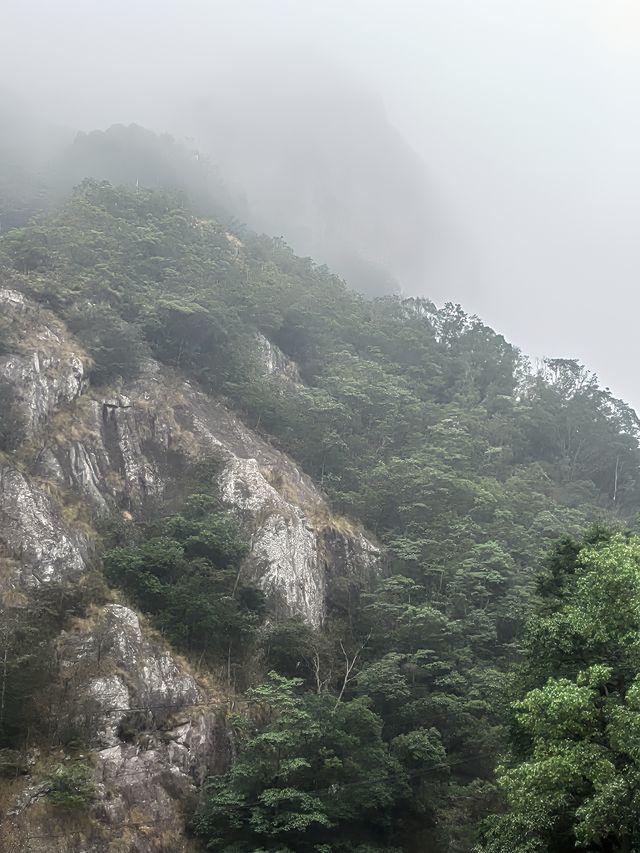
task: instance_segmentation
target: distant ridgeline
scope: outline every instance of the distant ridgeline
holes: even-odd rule
[[[214,165],[190,144],[176,140],[168,134],[158,134],[137,125],[114,125],[107,130],[79,133],[73,139],[71,133],[38,125],[25,117],[18,117],[2,105],[0,93],[0,232],[27,224],[31,217],[50,211],[88,175],[117,184],[169,190],[187,194],[194,209],[210,215],[227,216],[227,210],[240,215],[244,209],[244,201],[241,191],[224,183]]]
[[[149,357],[182,372],[207,394],[221,395],[245,420],[298,462],[326,493],[334,511],[362,523],[383,544],[385,569],[375,589],[353,577],[333,579],[322,632],[293,621],[273,624],[257,670],[247,676],[252,706],[263,709],[253,729],[240,729],[238,763],[207,791],[191,829],[219,850],[414,850],[471,851],[483,815],[502,806],[492,772],[504,748],[510,672],[519,656],[526,623],[540,599],[536,581],[552,542],[565,534],[579,537],[593,521],[632,526],[640,508],[640,458],[636,413],[599,386],[595,376],[573,359],[554,359],[535,369],[504,338],[454,304],[438,309],[426,299],[363,298],[309,258],[298,258],[284,243],[223,224],[200,200],[194,208],[178,193],[84,180],[69,198],[32,224],[5,232],[0,239],[0,258],[11,284],[60,316],[92,357],[91,383],[109,386],[134,378]],[[127,578],[126,591],[142,589],[129,564],[154,559],[154,542],[111,557],[111,583]],[[275,344],[297,367],[299,382],[265,374],[258,335]],[[161,620],[162,601],[151,568],[138,604]],[[224,595],[236,594],[234,582],[226,582]]]

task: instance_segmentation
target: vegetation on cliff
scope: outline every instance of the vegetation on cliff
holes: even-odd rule
[[[0,238],[0,257],[24,291],[63,317],[93,357],[93,382],[115,384],[136,374],[147,355],[181,370],[207,391],[223,394],[251,426],[270,436],[322,486],[336,511],[362,522],[384,544],[385,570],[374,589],[354,577],[331,578],[324,631],[316,633],[302,622],[265,620],[261,593],[241,577],[242,537],[221,510],[194,496],[179,513],[149,524],[105,555],[106,576],[151,616],[171,641],[191,655],[250,669],[249,712],[238,724],[239,757],[229,773],[208,786],[192,827],[215,850],[471,850],[486,812],[509,806],[510,812],[485,824],[483,842],[491,852],[552,850],[556,834],[591,849],[624,849],[632,833],[625,791],[634,786],[634,747],[624,739],[634,725],[637,542],[609,533],[582,546],[563,544],[542,587],[538,582],[550,544],[563,535],[578,537],[597,519],[632,525],[640,506],[640,457],[636,414],[574,359],[552,359],[535,368],[504,338],[453,304],[438,308],[425,299],[365,299],[309,259],[296,257],[284,243],[228,226],[166,190],[127,189],[88,179],[52,214]],[[265,372],[257,341],[260,332],[298,365],[302,384]],[[0,426],[2,449],[11,453],[17,424],[5,413]],[[511,730],[515,758],[494,776],[496,762],[506,751]],[[12,743],[15,711],[7,704],[3,736]],[[10,642],[29,642],[27,622]],[[515,677],[523,698],[511,713]]]

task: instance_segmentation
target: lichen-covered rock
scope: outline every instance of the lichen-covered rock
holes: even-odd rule
[[[0,309],[4,315],[10,317],[14,327],[15,351],[0,356],[0,376],[13,385],[23,414],[27,432],[31,434],[40,430],[60,403],[71,402],[85,390],[87,383],[81,348],[61,332],[60,325],[53,315],[30,302],[19,292],[7,289],[0,289]]]
[[[320,491],[294,462],[248,426],[223,402],[196,389],[179,373],[149,361],[137,380],[107,394],[87,393],[82,353],[57,319],[14,291],[0,291],[0,305],[22,334],[14,352],[0,357],[0,374],[16,386],[25,411],[32,462],[0,465],[0,544],[17,569],[1,576],[0,593],[17,584],[27,595],[33,585],[74,580],[86,572],[91,552],[87,535],[64,511],[63,497],[82,503],[88,516],[123,511],[128,518],[151,514],[165,503],[175,483],[188,473],[190,461],[214,456],[218,462],[220,494],[241,520],[250,538],[250,553],[244,568],[263,587],[273,613],[299,615],[316,627],[323,622],[327,589],[335,577],[364,577],[377,571],[380,553],[361,530],[332,516]],[[230,759],[231,745],[221,701],[206,688],[129,607],[111,602],[94,610],[59,636],[57,650],[64,701],[59,722],[71,741],[86,743],[92,754],[96,796],[78,833],[61,826],[46,801],[46,783],[27,777],[12,817],[0,826],[0,850],[93,853],[109,849],[139,853],[191,850],[185,835],[179,802],[211,773],[224,771]],[[301,381],[295,365],[265,338],[259,338],[266,373],[292,383]]]
[[[297,364],[287,356],[274,344],[262,334],[258,334],[256,338],[261,361],[268,376],[275,376],[296,383],[302,383]]]
[[[24,474],[11,465],[2,465],[0,469],[0,540],[6,551],[17,560],[19,568],[19,580],[24,587],[77,578],[85,571],[88,541],[85,535],[65,523],[60,507]]]

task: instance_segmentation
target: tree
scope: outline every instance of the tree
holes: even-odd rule
[[[126,380],[132,378],[138,373],[145,350],[140,330],[132,324],[126,322],[107,304],[89,304],[82,307],[74,308],[68,316],[69,327],[79,338],[86,347],[92,359],[90,378],[97,385],[106,384],[120,377]]]
[[[522,683],[541,682],[513,705],[513,760],[498,769],[499,782],[505,794],[508,811],[487,821],[482,849],[488,853],[559,853],[568,849],[628,853],[640,845],[640,643],[640,538],[596,531],[581,549],[566,540],[557,547],[543,591],[547,591],[543,612],[533,620],[528,639],[528,655]]]
[[[407,792],[398,763],[391,755],[381,736],[381,722],[363,699],[339,703],[327,693],[298,695],[301,679],[286,679],[271,672],[268,681],[248,692],[252,721],[245,721],[238,759],[224,776],[212,779],[208,784],[206,800],[193,822],[194,829],[213,849],[237,853],[261,850],[328,853],[328,851],[389,850],[389,815],[394,804]],[[414,754],[422,748],[399,744],[397,748]]]
[[[214,508],[208,495],[192,495],[184,502],[185,515],[170,516],[147,526],[136,543],[116,547],[106,552],[104,561],[107,577],[127,592],[143,610],[152,615],[157,625],[179,646],[213,662],[225,662],[229,681],[233,664],[249,654],[264,612],[264,595],[255,585],[241,577],[241,567],[248,548],[230,514]]]

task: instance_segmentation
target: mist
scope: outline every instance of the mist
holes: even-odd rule
[[[636,94],[640,76],[640,13],[633,0],[428,0],[424,2],[245,0],[226,4],[201,0],[89,4],[74,0],[3,0],[0,69],[2,157],[28,157],[31,170],[56,156],[77,131],[134,123],[190,141],[218,166],[236,214],[253,227],[285,238],[297,252],[329,264],[356,288],[372,294],[394,290],[462,304],[533,356],[578,357],[615,392],[640,407],[634,367],[640,355],[636,324],[640,207],[640,122]]]

